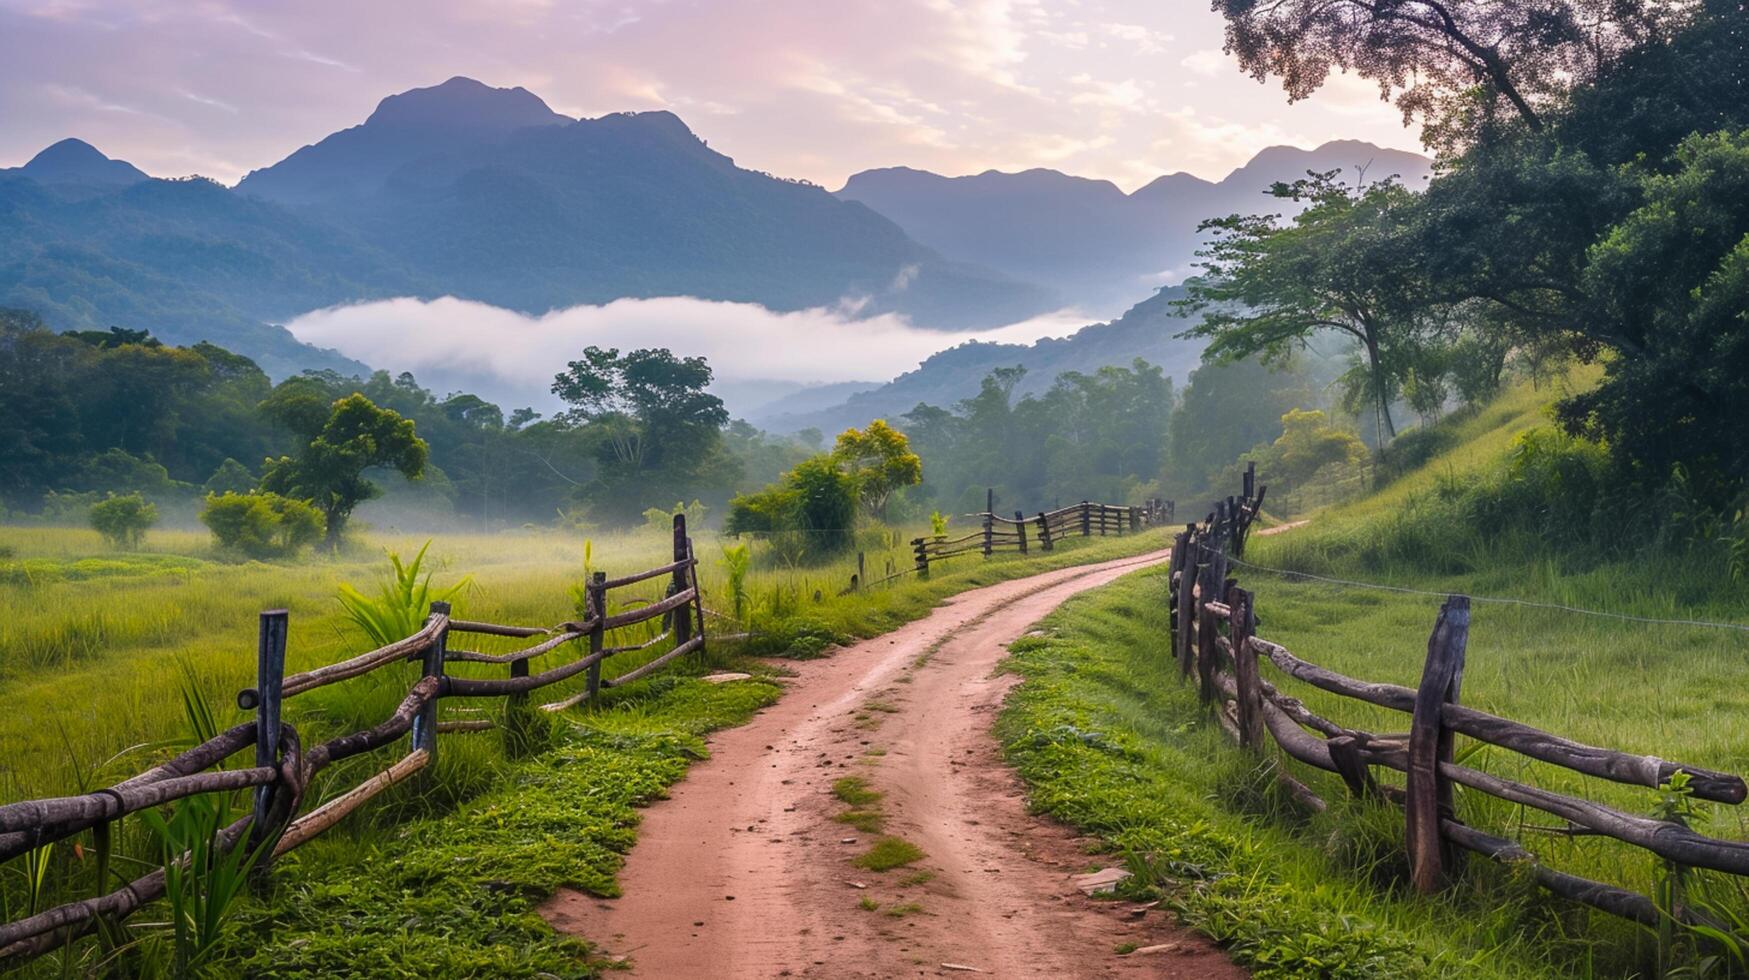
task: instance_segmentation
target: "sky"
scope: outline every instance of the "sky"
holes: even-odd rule
[[[1276,84],[1248,79],[1222,52],[1222,19],[1199,0],[298,0],[0,0],[0,166],[16,166],[53,141],[74,135],[157,176],[203,175],[230,183],[368,115],[383,96],[466,74],[496,87],[524,86],[568,116],[667,108],[742,166],[838,188],[854,171],[901,164],[951,174],[1047,167],[1136,187],[1163,173],[1183,170],[1216,180],[1266,146],[1353,138],[1414,150],[1418,141],[1370,82],[1338,77],[1308,101],[1290,105]]]

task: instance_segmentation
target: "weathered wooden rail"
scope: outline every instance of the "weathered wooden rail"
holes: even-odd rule
[[[550,628],[453,620],[448,603],[433,603],[424,626],[410,636],[344,661],[285,677],[288,614],[280,609],[260,616],[257,684],[238,694],[237,703],[256,717],[119,784],[77,796],[16,802],[0,806],[0,861],[92,829],[107,836],[109,825],[131,813],[200,794],[254,789],[253,811],[221,831],[215,844],[224,851],[241,845],[261,850],[256,868],[319,835],[372,798],[435,762],[441,732],[478,732],[499,726],[488,719],[440,723],[437,706],[445,697],[503,698],[506,714],[527,709],[529,694],[583,673],[584,687],[573,694],[538,707],[555,712],[595,697],[601,688],[629,684],[706,645],[705,622],[694,557],[683,516],[675,515],[672,563],[612,580],[597,572],[585,586],[585,616]],[[393,713],[375,726],[305,747],[296,729],[279,717],[286,699],[411,660],[421,663],[421,674]],[[108,894],[55,907],[0,925],[0,971],[62,946],[94,930],[101,921],[117,921],[165,894],[165,873],[161,867]],[[384,768],[300,816],[312,778],[334,762],[403,743],[407,751]],[[666,577],[668,587],[662,599],[610,615],[609,592]],[[469,634],[539,640],[508,654],[486,654],[451,647],[452,637]],[[653,659],[613,678],[602,677],[601,664],[615,655],[650,649],[664,643],[671,646]],[[637,643],[607,646],[610,632],[660,620],[661,633]],[[450,676],[445,667],[457,663],[503,665],[509,676],[499,679]],[[530,661],[562,654],[575,656],[538,673],[531,673]],[[227,759],[254,747],[251,767],[224,769]]]
[[[1652,927],[1673,920],[1717,928],[1692,908],[1668,908],[1640,893],[1547,868],[1523,845],[1464,824],[1455,805],[1454,786],[1546,813],[1566,822],[1563,832],[1610,838],[1654,853],[1670,868],[1681,866],[1749,876],[1749,842],[1709,837],[1675,820],[1656,819],[1456,763],[1453,743],[1459,735],[1574,773],[1642,787],[1664,788],[1680,773],[1694,798],[1730,805],[1743,803],[1749,791],[1741,777],[1701,767],[1581,743],[1459,703],[1470,620],[1470,599],[1452,594],[1439,613],[1429,638],[1421,680],[1416,688],[1355,679],[1312,663],[1257,635],[1256,597],[1231,575],[1264,492],[1247,486],[1244,496],[1223,501],[1207,519],[1176,534],[1169,569],[1168,603],[1172,650],[1182,677],[1196,676],[1200,695],[1223,730],[1244,748],[1262,753],[1272,744],[1296,762],[1337,775],[1352,796],[1403,809],[1410,882],[1419,892],[1434,893],[1450,882],[1465,852],[1528,868],[1535,881],[1554,894]],[[1341,697],[1406,714],[1407,734],[1372,734],[1320,716],[1264,678],[1259,667],[1265,663],[1289,678]],[[1311,789],[1282,769],[1278,773],[1294,798],[1315,810],[1327,806]],[[1373,776],[1376,767],[1406,774],[1403,786],[1383,785]]]
[[[1012,551],[1025,554],[1035,547],[1042,551],[1053,551],[1055,543],[1068,536],[1119,535],[1170,523],[1175,507],[1174,502],[1154,498],[1141,505],[1118,505],[1085,501],[1046,512],[1040,511],[1031,519],[1018,509],[1010,519],[994,513],[994,490],[987,492],[986,511],[968,516],[979,520],[979,530],[953,538],[942,535],[912,539],[915,573],[927,575],[932,563],[959,556],[975,554],[987,557],[999,551]]]

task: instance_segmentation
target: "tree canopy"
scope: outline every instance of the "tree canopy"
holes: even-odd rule
[[[410,481],[422,476],[430,452],[427,443],[416,435],[414,423],[392,410],[378,407],[361,394],[355,393],[335,402],[324,425],[296,454],[266,461],[260,488],[287,497],[308,500],[323,514],[328,545],[337,545],[355,506],[382,493],[379,487],[364,476],[366,469],[391,466]]]

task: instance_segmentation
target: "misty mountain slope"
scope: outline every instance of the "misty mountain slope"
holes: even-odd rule
[[[254,357],[275,375],[307,367],[359,368],[356,362],[299,343],[274,321],[351,298],[398,295],[417,289],[422,282],[394,260],[344,230],[304,219],[275,205],[243,198],[208,180],[144,180],[105,193],[68,195],[29,179],[0,177],[0,305],[38,310],[54,327],[99,329],[114,325],[149,330],[167,342],[186,345],[206,339]]]
[[[349,362],[301,345],[273,324],[325,306],[380,298],[458,296],[532,313],[629,297],[680,295],[758,303],[777,310],[846,305],[864,314],[901,312],[921,325],[954,329],[1001,325],[1044,312],[1054,305],[1047,292],[963,261],[946,260],[861,203],[840,200],[816,186],[743,169],[709,147],[671,112],[625,113],[577,121],[553,112],[534,94],[458,79],[386,98],[365,122],[303,148],[230,189],[205,180],[157,181],[79,141],[63,141],[0,179],[0,303],[38,310],[57,328],[145,327],[173,344],[209,340],[259,359],[273,374]]]
[[[366,204],[331,216],[467,297],[531,312],[633,296],[693,295],[701,298],[756,302],[781,311],[867,299],[863,312],[904,312],[924,326],[986,326],[1018,320],[1046,309],[1046,296],[995,273],[947,261],[908,238],[898,226],[859,204],[840,201],[816,186],[741,169],[728,157],[711,149],[671,112],[621,113],[557,126],[522,128],[499,142],[407,165],[389,176],[382,193]]]
[[[1031,345],[968,342],[928,357],[918,368],[876,388],[856,394],[831,408],[789,411],[781,400],[754,414],[752,422],[773,431],[792,432],[811,427],[830,433],[880,417],[895,421],[921,402],[943,408],[976,394],[984,377],[996,367],[1024,366],[1028,373],[1015,390],[1015,396],[1045,391],[1063,371],[1092,373],[1105,366],[1127,366],[1137,357],[1161,368],[1180,383],[1199,362],[1204,342],[1176,337],[1189,325],[1170,306],[1184,295],[1180,288],[1163,289],[1110,322],[1088,325],[1065,339],[1043,339]]]
[[[1396,173],[1411,187],[1419,187],[1431,170],[1431,161],[1416,154],[1380,148],[1360,141],[1332,141],[1312,150],[1284,146],[1270,147],[1217,183],[1182,173],[1165,175],[1127,195],[1114,185],[1041,168],[1018,173],[989,172],[953,178],[908,168],[871,169],[852,176],[838,196],[862,202],[894,220],[914,238],[952,258],[967,260],[1051,289],[1084,308],[1099,312],[1121,310],[1137,295],[1191,272],[1200,220],[1236,212],[1288,212],[1292,204],[1264,194],[1273,182],[1297,180],[1309,171],[1343,170],[1351,182],[1358,167],[1369,165],[1365,177],[1371,182]]]

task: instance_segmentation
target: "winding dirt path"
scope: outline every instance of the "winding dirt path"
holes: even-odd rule
[[[710,756],[647,813],[620,879],[625,897],[609,900],[563,891],[541,909],[551,923],[627,958],[634,975],[653,978],[880,977],[989,974],[1006,977],[1107,977],[1244,978],[1212,944],[1172,924],[1167,913],[1082,896],[1074,876],[1111,863],[1063,827],[1026,814],[1022,784],[1001,760],[990,726],[1015,677],[993,673],[1007,645],[1067,598],[1168,556],[1163,552],[1050,572],[959,594],[916,623],[800,665],[781,700],[745,725],[713,736]],[[847,807],[832,795],[833,782],[858,775],[883,795],[884,832],[914,843],[927,855],[912,866],[876,873],[851,863],[877,838],[833,819]]]

